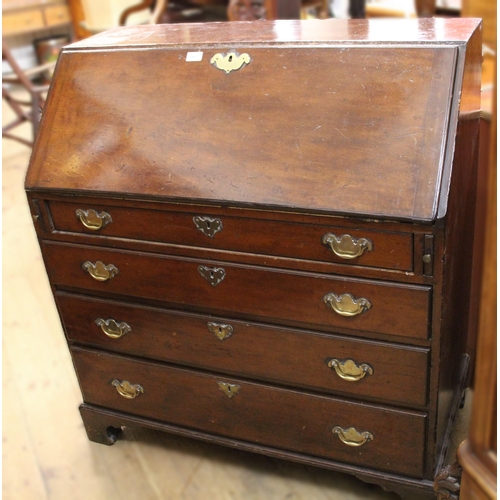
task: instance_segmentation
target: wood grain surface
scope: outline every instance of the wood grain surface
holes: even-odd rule
[[[340,394],[348,396],[424,406],[427,401],[427,365],[428,349],[350,339],[333,335],[323,335],[309,331],[280,328],[240,321],[230,318],[220,318],[159,309],[59,292],[56,297],[68,338],[72,342],[115,352],[199,367],[222,373],[251,377],[266,381]],[[333,358],[340,360],[351,359],[359,364],[367,363],[374,372],[355,382],[345,381],[326,365]],[[106,336],[96,322],[98,318],[125,322],[132,331],[117,339]],[[219,340],[208,328],[208,323],[231,326],[232,334],[224,340]]]
[[[177,200],[224,202],[302,210],[366,215],[409,220],[432,220],[436,217],[443,168],[452,160],[444,155],[448,134],[454,135],[452,96],[457,49],[442,44],[417,46],[351,44],[348,34],[342,43],[304,45],[293,48],[283,42],[268,48],[233,41],[230,45],[189,42],[187,48],[176,27],[165,27],[177,35],[178,46],[153,45],[134,47],[135,38],[147,32],[138,29],[129,41],[134,50],[117,47],[95,51],[92,56],[78,43],[62,53],[38,142],[39,153],[33,157],[27,179],[27,188],[96,192]],[[232,50],[249,53],[250,63],[228,74],[209,63],[214,55]],[[267,41],[263,32],[253,24],[246,35],[257,41]],[[204,55],[201,62],[187,62],[187,52],[200,51]],[[325,26],[342,31],[348,25],[336,19]],[[214,36],[209,28],[201,28],[196,36]],[[226,30],[211,27],[223,41]]]
[[[423,471],[424,442],[426,414],[363,404],[263,385],[252,382],[162,365],[142,362],[129,358],[73,347],[72,355],[85,402],[107,408],[228,437],[377,469],[385,470],[420,478]],[[345,445],[331,430],[337,426],[347,429],[353,426],[359,432],[371,432],[374,439],[358,447]],[[112,385],[114,380],[140,384],[144,392],[133,399],[127,399],[120,395]],[[229,399],[217,386],[221,382],[238,386],[240,392]]]
[[[288,214],[289,222],[276,221],[273,217],[273,213],[261,213],[263,219],[237,217],[220,208],[216,214],[204,212],[205,207],[191,207],[191,213],[161,210],[152,203],[149,209],[125,207],[114,204],[103,204],[103,200],[95,200],[93,205],[73,203],[49,202],[47,209],[53,224],[53,231],[60,233],[83,233],[95,236],[112,237],[178,244],[197,247],[204,247],[264,255],[274,255],[292,258],[336,263],[345,265],[384,268],[408,271],[413,271],[413,235],[395,232],[378,232],[367,229],[363,230],[355,223],[348,227],[329,225],[297,224],[296,217]],[[322,237],[330,232],[339,238],[346,233],[355,239],[365,238],[371,242],[371,251],[365,250],[362,255],[354,259],[344,259],[335,255],[328,245],[322,243]],[[87,229],[75,215],[78,209],[104,211],[111,216],[113,222],[98,230]],[[198,229],[193,220],[196,217],[215,219],[221,228],[212,236],[208,236]]]
[[[429,337],[431,287],[383,282],[301,272],[293,272],[196,259],[177,258],[156,254],[133,252],[81,245],[61,244],[45,241],[41,245],[50,280],[56,287],[71,288],[132,297],[138,300],[151,299],[198,311],[231,314],[237,317],[260,318],[280,324],[291,323],[322,329],[334,333],[336,328],[365,332],[366,336],[374,336],[378,333],[425,339]],[[372,306],[357,315],[349,317],[338,314],[325,302],[324,297],[332,292],[338,296],[349,294],[356,300],[367,299]],[[98,262],[118,268],[118,274],[107,281],[97,281],[82,269],[84,262]],[[216,286],[209,283],[200,273],[200,266],[225,276]]]

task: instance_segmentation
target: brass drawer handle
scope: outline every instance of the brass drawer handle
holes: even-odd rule
[[[87,261],[82,264],[82,268],[89,273],[92,277],[98,281],[106,281],[112,278],[120,272],[113,264],[106,265],[97,260],[95,264],[89,261]]]
[[[355,361],[351,359],[341,360],[333,358],[328,361],[327,366],[334,369],[338,376],[344,380],[351,382],[358,381],[362,379],[367,375],[373,375],[373,368],[368,364],[362,363],[358,365]]]
[[[110,214],[104,211],[99,213],[92,209],[86,210],[81,209],[77,209],[75,213],[77,217],[82,223],[88,229],[96,231],[103,228],[107,225],[112,222],[112,218]]]
[[[371,240],[364,238],[357,239],[348,234],[344,234],[338,237],[332,233],[327,233],[322,238],[322,243],[330,247],[334,254],[343,259],[354,259],[362,255],[364,251],[373,251],[373,244]]]
[[[223,225],[221,219],[217,218],[213,218],[201,216],[194,216],[193,221],[197,229],[207,236],[212,238],[219,232],[223,230]]]
[[[119,338],[131,331],[131,327],[127,323],[123,322],[118,323],[112,318],[105,320],[101,318],[97,318],[95,321],[96,324],[101,327],[102,331],[109,337],[115,339]]]
[[[220,282],[224,280],[226,273],[223,268],[211,268],[204,266],[199,265],[198,270],[199,274],[210,283],[211,286],[216,287]]]
[[[231,399],[232,398],[236,395],[239,394],[240,388],[240,386],[236,384],[233,384],[221,382],[217,382],[217,384],[219,388],[227,397]]]
[[[208,322],[207,324],[209,331],[215,335],[220,341],[225,340],[233,334],[233,327],[230,325],[214,323],[215,322]]]
[[[333,433],[337,435],[342,442],[348,446],[357,447],[361,446],[374,439],[373,434],[367,431],[359,432],[353,427],[347,428],[349,429],[344,429],[339,426],[335,426],[332,430]]]
[[[334,293],[328,293],[323,298],[323,302],[328,305],[338,314],[346,317],[350,317],[358,315],[370,309],[372,306],[368,299],[362,297],[355,299],[352,294],[346,293],[342,294],[339,296]]]
[[[127,399],[133,399],[139,395],[144,393],[144,389],[141,385],[137,384],[132,384],[125,380],[120,382],[119,380],[115,379],[111,383],[116,389],[119,394],[123,397]]]

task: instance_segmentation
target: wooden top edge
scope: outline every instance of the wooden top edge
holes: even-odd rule
[[[64,51],[81,50],[108,47],[167,45],[229,44],[234,43],[244,44],[275,43],[361,43],[365,42],[376,43],[457,43],[466,42],[481,23],[481,19],[469,18],[426,18],[422,19],[376,19],[344,20],[336,19],[300,21],[296,20],[287,20],[244,22],[231,22],[145,25],[115,28],[67,46]]]

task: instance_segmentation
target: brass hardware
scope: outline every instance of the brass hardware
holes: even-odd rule
[[[211,268],[204,266],[199,265],[198,270],[199,274],[204,278],[214,287],[218,285],[224,279],[226,274],[224,268]]]
[[[193,221],[197,229],[204,233],[207,237],[213,238],[216,233],[220,232],[223,228],[222,221],[218,218],[214,218],[199,216],[194,216]]]
[[[115,387],[118,393],[123,397],[129,399],[133,399],[139,395],[144,393],[144,389],[141,385],[137,384],[131,384],[126,380],[121,382],[116,379],[112,381],[111,385]]]
[[[433,258],[434,250],[433,235],[424,235],[423,261],[423,275],[429,277],[433,277]]]
[[[43,218],[42,220],[40,204],[38,199],[32,199],[31,202],[32,208],[33,206],[34,213],[31,213],[31,216],[34,224],[40,223],[42,229],[44,229]]]
[[[239,69],[245,65],[250,63],[251,61],[249,54],[245,53],[241,55],[234,51],[230,51],[226,54],[218,53],[211,58],[210,63],[219,69],[226,72],[226,74]]]
[[[105,265],[100,261],[96,261],[95,264],[89,261],[87,261],[82,264],[82,268],[89,273],[92,277],[98,281],[105,281],[113,278],[119,271],[113,264]]]
[[[358,315],[368,310],[372,307],[371,303],[365,298],[354,298],[352,294],[346,293],[342,294],[339,296],[334,293],[328,293],[323,298],[324,303],[330,305],[335,312],[341,316],[350,317]]]
[[[217,384],[219,388],[228,398],[232,398],[236,395],[239,394],[240,389],[239,385],[221,382],[217,382]]]
[[[367,431],[361,432],[357,431],[353,426],[347,429],[344,429],[336,425],[332,430],[334,434],[338,435],[339,439],[348,446],[357,447],[361,446],[368,442],[373,440],[374,438],[373,434]]]
[[[367,374],[372,376],[373,372],[373,368],[369,364],[363,363],[359,365],[351,359],[343,360],[344,361],[334,358],[330,359],[326,365],[330,368],[334,368],[338,376],[344,380],[351,382],[359,381],[364,378]]]
[[[75,213],[77,217],[82,223],[86,228],[96,231],[103,228],[107,225],[113,221],[110,214],[106,212],[97,213],[94,209],[85,210],[81,209],[77,209]]]
[[[230,325],[214,323],[215,322],[208,322],[207,324],[209,331],[215,335],[219,340],[225,340],[233,334],[233,327]]]
[[[329,246],[333,253],[339,257],[345,259],[354,259],[362,255],[364,251],[373,251],[373,244],[371,240],[364,238],[357,239],[348,234],[344,234],[338,237],[332,233],[327,233],[322,238],[322,243]]]
[[[109,337],[115,339],[119,338],[131,331],[131,327],[127,323],[123,322],[118,323],[113,319],[109,319],[105,320],[101,318],[97,318],[95,321],[96,324],[101,327],[102,331]]]

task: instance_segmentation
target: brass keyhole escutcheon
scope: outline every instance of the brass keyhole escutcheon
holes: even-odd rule
[[[240,386],[236,384],[233,384],[221,382],[217,382],[217,384],[220,390],[230,399],[239,394],[240,390]]]
[[[251,62],[251,59],[248,53],[239,54],[234,51],[230,51],[225,54],[220,53],[216,54],[211,58],[210,63],[220,70],[225,71],[226,74],[229,74],[230,72],[238,70]]]
[[[214,323],[214,322],[207,323],[209,331],[215,335],[221,341],[226,339],[230,337],[233,333],[233,327],[230,325]]]
[[[214,238],[215,234],[223,230],[223,225],[221,219],[217,218],[213,218],[204,216],[194,216],[193,221],[197,229],[210,238]]]
[[[215,287],[224,280],[226,273],[223,268],[211,268],[204,266],[199,265],[198,270],[199,274],[210,283],[211,286]]]

